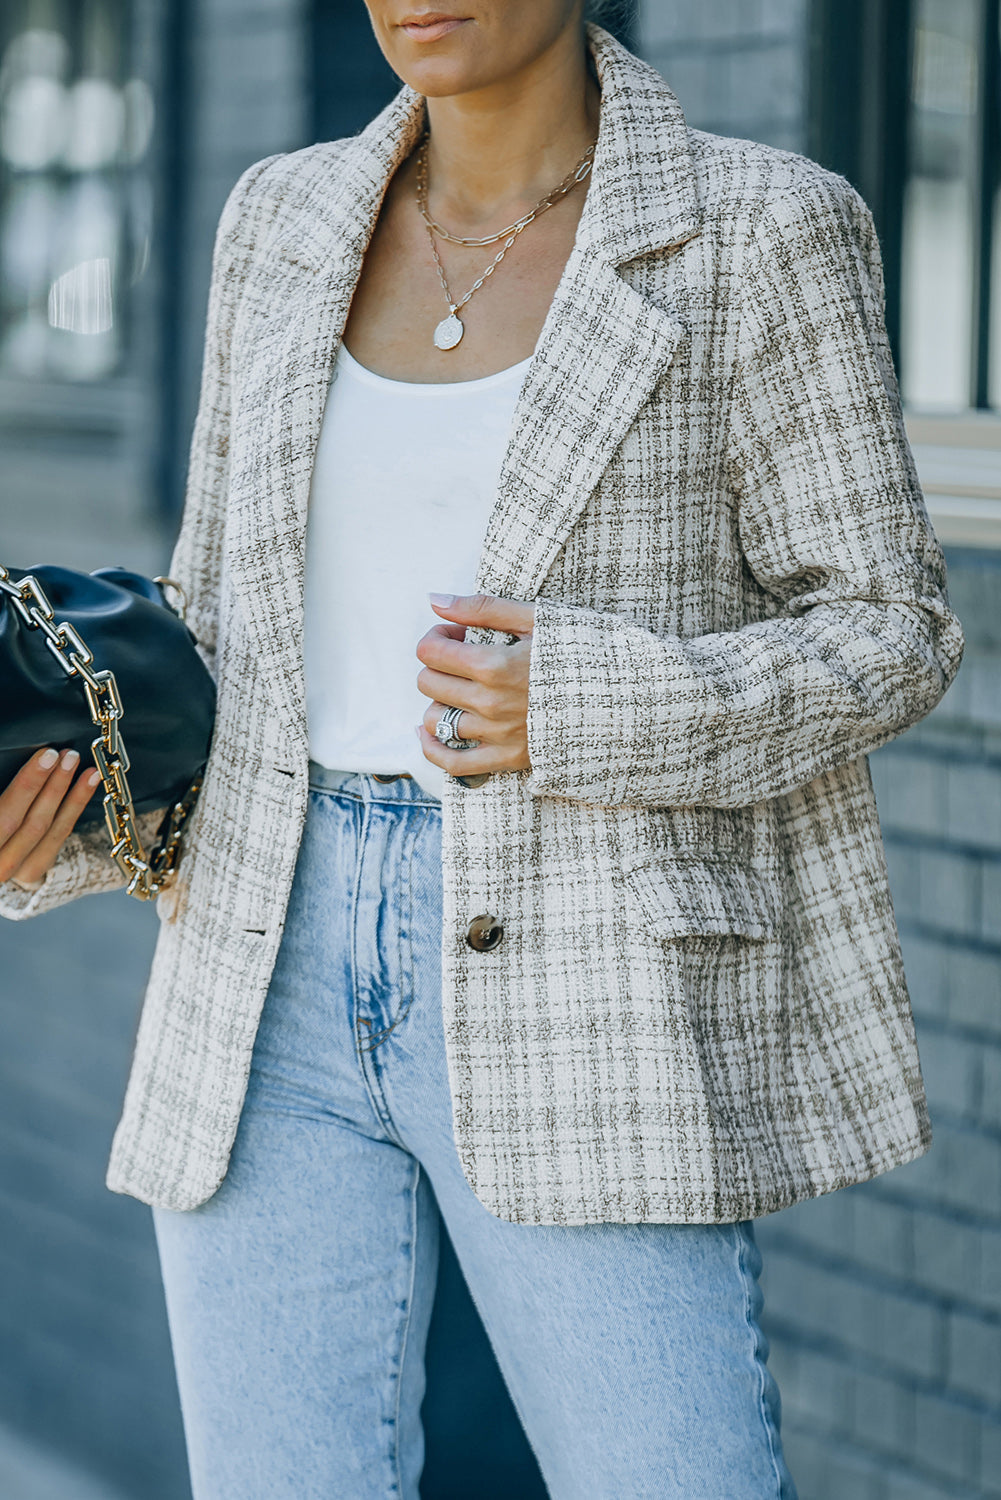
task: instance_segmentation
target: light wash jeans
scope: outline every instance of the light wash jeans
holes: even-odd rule
[[[156,1226],[196,1500],[416,1500],[422,1461],[423,1354],[435,1286],[439,1208],[553,1500],[795,1500],[780,1447],[778,1392],[766,1366],[767,1346],[760,1328],[759,1256],[749,1224],[526,1226],[499,1220],[479,1203],[463,1177],[454,1147],[440,1010],[441,804],[410,778],[387,782],[313,766],[307,818],[285,929],[256,1043],[247,1097],[227,1178],[213,1199],[191,1212],[155,1211]]]

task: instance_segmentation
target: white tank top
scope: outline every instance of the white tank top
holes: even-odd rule
[[[331,769],[387,773],[407,770],[433,795],[442,797],[445,773],[425,759],[413,729],[432,702],[415,685],[422,664],[415,655],[418,641],[438,619],[427,600],[428,591],[470,594],[508,440],[514,409],[530,359],[483,379],[445,384],[410,383],[383,378],[362,367],[341,344],[325,407],[311,481],[306,545],[304,655],[310,758]]]

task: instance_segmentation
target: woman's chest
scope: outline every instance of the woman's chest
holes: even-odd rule
[[[396,591],[416,585],[423,613],[427,615],[426,590],[445,587],[470,590],[483,534],[495,501],[502,463],[509,444],[512,418],[528,362],[480,380],[445,384],[423,384],[388,380],[364,368],[342,344],[338,352],[315,453],[308,506],[307,578],[321,594],[333,576],[357,593],[361,605],[367,585],[374,579]]]
[[[432,240],[405,183],[393,193],[379,219],[363,260],[344,332],[345,342],[362,364],[388,377],[417,382],[454,382],[481,378],[525,360],[535,349],[573,245],[580,204],[563,202],[526,227],[509,247],[505,239],[483,247],[458,246],[436,236]],[[448,350],[436,347],[434,331],[456,305],[462,339]]]

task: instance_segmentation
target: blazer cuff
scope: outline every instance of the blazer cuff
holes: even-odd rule
[[[527,730],[531,773],[525,788],[534,795],[565,796],[602,805],[625,801],[628,782],[628,748],[638,726],[619,721],[613,733],[616,709],[628,712],[618,669],[617,616],[540,597],[536,597],[529,668]]]
[[[43,914],[80,896],[122,888],[126,883],[124,876],[110,855],[110,839],[103,824],[70,834],[57,860],[37,889],[32,890],[9,881],[0,885],[0,916],[16,922]],[[147,851],[153,843],[166,809],[159,809],[137,816],[137,828]]]
[[[623,615],[537,600],[529,671],[528,744],[532,773],[526,787],[532,793],[606,804],[743,806],[778,796],[878,747],[926,714],[945,692],[961,656],[961,632],[951,611],[939,597],[894,603],[838,597],[823,603],[798,614],[777,615],[736,630],[687,639],[654,635]]]

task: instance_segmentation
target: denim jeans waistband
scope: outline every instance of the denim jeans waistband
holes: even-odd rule
[[[415,778],[402,776],[389,781],[379,781],[372,774],[328,768],[310,759],[308,768],[310,789],[316,791],[335,792],[356,797],[363,801],[397,802],[441,808],[440,800],[421,786]]]

